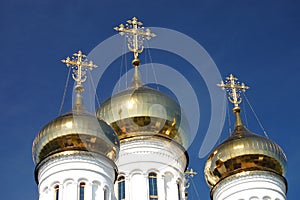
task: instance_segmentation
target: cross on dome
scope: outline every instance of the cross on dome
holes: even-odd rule
[[[221,81],[221,83],[216,85],[218,86],[225,90],[228,94],[229,95],[228,98],[230,102],[234,104],[234,109],[239,109],[239,105],[242,101],[242,99],[240,96],[241,92],[245,92],[245,91],[250,88],[244,84],[237,81],[239,79],[230,74],[229,77],[226,77],[226,81]]]
[[[83,82],[85,82],[87,77],[86,74],[87,69],[91,70],[97,67],[98,66],[94,64],[93,61],[87,61],[86,55],[83,54],[79,49],[78,53],[74,53],[72,57],[68,57],[64,60],[62,60],[60,61],[64,63],[69,67],[71,66],[72,70],[72,78],[75,80],[76,84],[75,89],[78,94],[82,93],[84,89],[82,85]]]
[[[140,61],[138,58],[138,54],[142,52],[144,48],[143,43],[144,39],[150,40],[151,38],[156,36],[156,34],[152,33],[148,27],[146,30],[144,30],[143,23],[139,21],[135,16],[131,20],[127,20],[127,24],[123,25],[124,24],[120,24],[119,27],[116,27],[113,29],[117,31],[122,35],[126,34],[127,39],[128,43],[128,49],[132,52],[134,53],[134,59],[132,62],[133,66],[135,67],[140,65]]]

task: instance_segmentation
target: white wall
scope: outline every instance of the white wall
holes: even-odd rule
[[[53,200],[55,196],[55,186],[59,184],[59,200],[79,200],[79,186],[81,182],[85,182],[85,200],[104,200],[104,190],[105,188],[109,190],[110,196],[109,200],[113,199],[111,195],[114,195],[113,186],[115,175],[115,164],[104,156],[99,156],[95,157],[90,155],[87,153],[80,153],[75,155],[70,155],[60,156],[56,158],[51,158],[40,167],[38,172],[39,188],[39,200]]]
[[[253,171],[251,172],[243,172],[223,180],[217,185],[213,191],[213,200],[286,200],[286,186],[283,178],[275,173],[263,171]]]
[[[121,147],[118,159],[116,163],[120,174],[125,175],[125,194],[126,200],[149,200],[149,191],[148,174],[154,171],[157,175],[158,194],[159,200],[178,200],[178,190],[177,183],[179,179],[182,183],[185,179],[184,172],[187,164],[187,160],[184,149],[174,142],[170,142],[164,139],[144,139],[138,140],[139,139],[123,142],[121,142]],[[181,190],[184,194],[184,185],[181,183]],[[116,181],[115,190],[117,196],[117,183]]]

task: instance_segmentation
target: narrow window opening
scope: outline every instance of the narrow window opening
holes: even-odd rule
[[[108,189],[106,187],[104,190],[104,200],[108,200]]]
[[[150,172],[148,176],[149,184],[149,199],[152,200],[156,200],[158,199],[157,184],[157,174],[153,172],[151,172],[151,174]]]
[[[125,200],[125,178],[126,177],[122,176],[118,178],[118,200]]]
[[[181,194],[180,185],[180,181],[178,181],[177,184],[178,196],[178,200],[181,200]]]
[[[80,182],[79,191],[79,200],[84,200],[85,198],[85,187],[86,185],[83,181],[81,184]]]
[[[59,187],[57,184],[54,188],[54,196],[55,194],[54,199],[55,200],[59,200]]]

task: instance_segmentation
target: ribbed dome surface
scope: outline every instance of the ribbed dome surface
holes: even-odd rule
[[[205,171],[205,177],[207,182],[210,187],[214,187],[218,182],[225,178],[236,174],[240,172],[257,170],[270,171],[280,175],[284,176],[286,169],[286,157],[283,151],[277,144],[270,140],[266,138],[253,133],[248,130],[242,125],[241,126],[237,126],[231,136],[218,146],[214,150],[209,157],[206,163],[204,173]]]
[[[44,159],[49,156],[59,152],[72,150],[89,151],[94,153],[98,153],[106,156],[112,160],[115,160],[119,150],[119,142],[117,136],[111,127],[103,121],[97,119],[96,117],[85,112],[80,112],[76,114],[71,112],[60,116],[49,123],[41,130],[34,140],[32,149],[34,162],[37,164]]]
[[[168,96],[158,91],[145,86],[138,87],[131,87],[113,96],[102,104],[97,111],[97,117],[105,121],[111,125],[118,135],[121,142],[124,139],[133,138],[137,136],[148,136],[150,135],[159,136],[173,140],[185,147],[187,147],[189,142],[188,127],[187,122],[178,103]]]

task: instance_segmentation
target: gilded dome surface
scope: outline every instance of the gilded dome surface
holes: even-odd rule
[[[286,164],[287,160],[285,155],[281,148],[274,142],[266,138],[253,133],[248,130],[242,125],[236,126],[234,131],[228,139],[227,139],[217,147],[213,151],[210,155],[206,163],[204,173],[205,171],[205,177],[207,182],[210,187],[214,187],[218,182],[225,178],[240,172],[257,170],[269,171],[273,172],[282,176],[284,176],[286,169]]]
[[[96,117],[85,112],[70,112],[61,116],[60,116],[49,123],[41,130],[34,140],[32,149],[33,155],[33,159],[35,162],[37,164],[44,159],[49,156],[60,152],[72,150],[87,151],[104,155],[112,160],[116,159],[119,149],[119,142],[117,136],[111,127],[103,121],[96,118]]]
[[[120,140],[131,138],[138,136],[160,136],[175,141],[186,148],[189,142],[188,127],[186,119],[182,113],[178,103],[168,96],[154,89],[144,86],[138,86],[136,87],[131,87],[113,96],[102,104],[97,111],[97,117],[109,123],[117,133]]]

